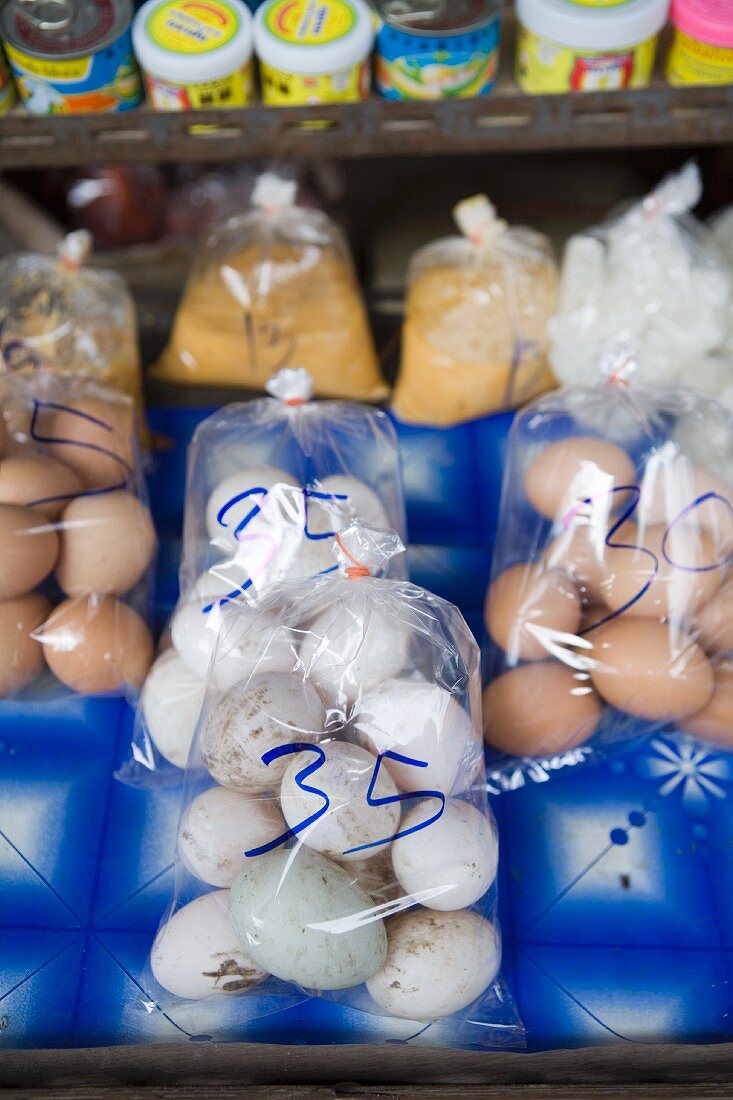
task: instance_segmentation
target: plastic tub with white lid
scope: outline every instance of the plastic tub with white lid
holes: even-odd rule
[[[516,67],[517,82],[528,93],[562,93],[580,91],[610,91],[625,88],[642,88],[648,85],[653,69],[658,37],[667,20],[670,0],[630,0],[614,6],[599,7],[568,0],[517,0],[518,33]]]

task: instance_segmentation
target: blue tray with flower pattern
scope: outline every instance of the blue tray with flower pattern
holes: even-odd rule
[[[733,1036],[733,757],[686,741],[656,737],[604,763],[562,773],[494,800],[503,846],[500,883],[506,974],[526,1026],[530,1050],[595,1044],[723,1042]],[[172,887],[172,855],[179,796],[172,788],[149,793],[122,786],[111,777],[130,736],[130,712],[120,701],[76,699],[35,707],[8,702],[0,706],[0,1045],[8,1047],[69,1047],[191,1039],[196,1031],[179,1020],[128,1009],[139,995],[136,982]],[[408,501],[411,576],[460,606],[474,630],[480,633],[482,598],[488,576],[500,488],[502,451],[510,418],[504,415],[445,432],[399,426]],[[466,1043],[448,1024],[432,1026],[412,1040],[402,1027],[324,1002],[311,1001],[227,1031],[226,1007],[218,1024],[220,1033],[234,1040],[294,1043],[410,1041],[433,1045]],[[175,599],[186,446],[202,411],[161,409],[152,411],[152,426],[166,443],[156,459],[149,486],[162,539],[156,608],[161,622]]]

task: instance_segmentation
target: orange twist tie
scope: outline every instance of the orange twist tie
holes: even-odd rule
[[[370,576],[370,571],[368,567],[358,562],[344,545],[338,533],[334,538],[343,553],[353,564],[346,569],[346,575],[349,580],[358,579]]]
[[[308,403],[306,398],[289,398],[284,400],[284,404],[288,407],[298,407]]]

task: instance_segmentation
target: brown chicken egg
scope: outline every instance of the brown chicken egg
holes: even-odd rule
[[[30,506],[52,520],[57,519],[70,500],[83,490],[81,480],[71,467],[51,457],[30,453],[18,453],[0,460],[0,503]]]
[[[156,543],[155,531],[149,511],[133,494],[121,490],[106,494],[76,498],[64,511],[61,522],[61,548],[56,574],[59,585],[66,594],[72,596],[92,593],[124,595],[138,582],[150,563]]]
[[[679,524],[672,528],[658,525],[642,529],[626,523],[617,534],[611,537],[612,545],[606,551],[607,574],[600,587],[603,598],[609,608],[634,618],[669,618],[677,622],[688,618],[714,595],[722,583],[725,570],[716,567],[719,559],[713,539],[708,532],[693,525]],[[648,589],[639,595],[648,583]]]
[[[700,739],[723,747],[728,750],[733,746],[733,661],[725,660],[714,666],[714,688],[712,697],[704,708],[684,722],[684,731]]]
[[[51,606],[44,597],[36,592],[0,603],[0,697],[6,697],[17,692],[36,679],[45,666],[42,645],[31,635],[45,622]]]
[[[60,409],[46,411],[43,416],[41,427],[49,454],[72,467],[88,489],[101,489],[128,484],[132,473],[134,444],[134,415],[132,403],[94,398],[84,398]]]
[[[128,686],[136,689],[141,686],[152,662],[154,653],[153,641],[145,622],[132,608],[111,596],[71,598],[57,607],[46,622],[41,638],[48,666],[59,680],[74,691],[86,694],[118,693]]]
[[[608,513],[617,510],[626,498],[626,494],[611,490],[634,484],[634,466],[628,454],[616,445],[593,437],[571,436],[551,444],[539,452],[530,464],[525,481],[525,491],[530,502],[541,515],[553,520],[564,520],[585,498],[597,503],[597,507]]]
[[[42,513],[16,505],[0,503],[0,600],[9,600],[29,592],[44,580],[53,570],[59,551],[59,541],[56,532]]]
[[[699,636],[700,643],[707,653],[714,655],[733,652],[733,580],[730,580],[717,592],[712,600],[699,610],[695,618],[694,627]]]
[[[691,522],[704,529],[714,538],[717,547],[733,551],[733,490],[716,475],[703,467],[694,466],[686,456],[678,455],[670,460],[663,455],[654,454],[647,462],[640,488],[640,497],[635,513],[636,520],[643,525],[668,524],[683,521]]]
[[[525,660],[537,661],[546,658],[552,647],[566,642],[566,636],[576,634],[581,619],[581,602],[577,590],[571,581],[558,570],[545,570],[540,566],[528,564],[511,567],[500,574],[491,585],[487,594],[485,613],[486,627],[493,641],[505,651],[510,661]]]
[[[607,574],[606,557],[607,552],[606,541],[608,526],[605,522],[600,524],[579,521],[572,524],[553,539],[544,554],[545,565],[552,569],[560,569],[570,577],[578,590],[584,604],[602,603],[601,585]]]
[[[627,618],[623,616],[597,628],[588,637],[593,643],[591,676],[596,689],[605,700],[618,709],[636,717],[657,722],[679,722],[697,713],[709,702],[713,692],[713,670],[701,647],[689,636],[655,620]]]
[[[520,666],[506,672],[489,684],[483,695],[485,740],[491,745],[504,752],[522,756],[548,756],[570,750],[588,740],[594,732],[602,716],[603,706],[586,673],[577,672],[554,660]]]

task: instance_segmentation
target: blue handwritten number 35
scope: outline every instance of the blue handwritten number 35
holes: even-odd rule
[[[322,805],[306,819],[266,844],[245,852],[247,858],[262,855],[284,844],[317,822],[330,808],[331,803],[327,794],[318,787],[306,784],[306,780],[320,769],[327,759],[322,747],[306,743],[293,743],[272,749],[262,756],[262,762],[267,766],[281,757],[307,752],[315,755],[315,760],[303,767],[296,776],[296,785],[304,792],[317,795],[322,801]],[[350,848],[341,854],[345,856],[388,844],[397,839],[425,829],[440,819],[445,810],[446,798],[442,792],[434,790],[424,790],[401,793],[384,797],[375,797],[374,792],[378,781],[383,760],[391,760],[401,764],[422,768],[427,767],[429,763],[387,750],[377,757],[366,795],[366,804],[375,808],[401,802],[429,798],[437,799],[441,805],[434,815],[416,825],[379,840]]]

